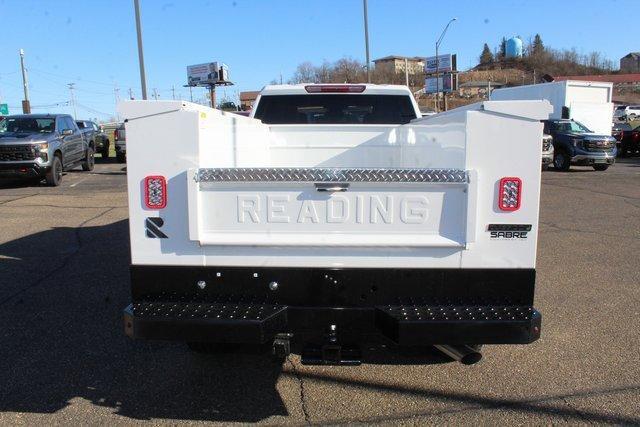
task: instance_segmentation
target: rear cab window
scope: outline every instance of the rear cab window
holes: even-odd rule
[[[302,94],[300,95],[263,95],[260,100],[254,117],[266,124],[406,124],[417,117],[410,97],[405,95],[364,95],[342,94]]]

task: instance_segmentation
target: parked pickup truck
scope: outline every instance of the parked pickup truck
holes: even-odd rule
[[[553,138],[552,136],[545,133],[542,138],[542,170],[547,170],[548,168],[553,162],[554,155]]]
[[[94,153],[100,153],[104,159],[109,156],[109,139],[105,132],[94,122],[86,120],[76,120],[76,123],[90,147],[94,150]]]
[[[467,364],[478,362],[482,344],[527,344],[540,337],[541,315],[534,309],[535,266],[541,173],[540,160],[541,122],[552,110],[548,101],[487,101],[422,119],[412,94],[403,86],[354,84],[265,86],[249,118],[181,101],[130,101],[120,104],[120,113],[127,121],[132,304],[124,310],[124,331],[133,338],[185,341],[196,351],[240,344],[268,345],[279,359],[295,351],[305,364],[358,364],[363,360],[360,347],[373,343],[422,348],[432,344],[452,358]]]
[[[54,186],[60,185],[63,171],[81,165],[83,170],[90,171],[94,169],[94,153],[92,149],[87,143],[71,116],[62,114],[33,114],[25,115],[6,116],[0,123],[0,178],[20,178],[40,180],[44,178],[49,185]]]
[[[616,139],[610,136],[593,134],[585,125],[571,119],[557,119],[555,120],[545,120],[544,125],[544,132],[552,135],[554,147],[554,168],[561,171],[568,171],[571,165],[591,166],[597,171],[604,171],[611,165],[615,163],[616,153]]]
[[[114,143],[116,154],[116,158],[119,163],[125,163],[126,159],[126,130],[125,125],[126,124],[122,123],[115,129],[114,134]]]

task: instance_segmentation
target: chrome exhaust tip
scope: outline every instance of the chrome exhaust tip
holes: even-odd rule
[[[479,362],[482,358],[482,354],[479,346],[461,345],[434,345],[434,347],[452,359],[460,362],[465,365],[471,365]]]

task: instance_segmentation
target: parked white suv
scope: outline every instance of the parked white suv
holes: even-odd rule
[[[640,118],[640,105],[620,105],[615,108],[613,118],[619,120],[635,120],[636,118]]]

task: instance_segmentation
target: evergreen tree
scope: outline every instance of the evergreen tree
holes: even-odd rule
[[[487,43],[485,43],[483,49],[483,50],[480,56],[480,64],[482,65],[486,65],[492,63],[494,59],[494,57]]]
[[[501,43],[500,44],[499,55],[499,59],[504,59],[506,56],[506,37],[502,37]]]
[[[536,33],[532,46],[532,54],[533,56],[537,56],[543,53],[545,49],[540,35]]]

